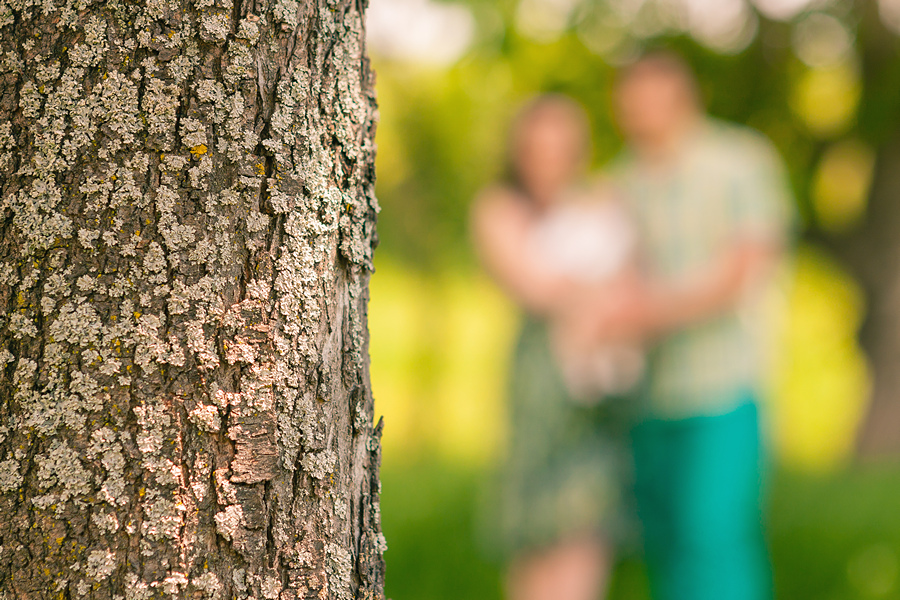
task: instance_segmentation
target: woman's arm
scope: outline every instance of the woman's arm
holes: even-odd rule
[[[531,313],[546,314],[554,312],[560,308],[565,301],[571,285],[568,281],[541,268],[530,254],[528,239],[532,217],[516,198],[512,197],[510,192],[496,188],[482,193],[475,201],[472,212],[472,231],[476,249],[485,268],[513,299]]]

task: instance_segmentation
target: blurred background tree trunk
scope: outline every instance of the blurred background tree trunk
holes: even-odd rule
[[[128,2],[0,0],[0,178],[3,218],[0,228],[0,299],[5,305],[0,341],[0,598],[180,598],[339,599],[383,597],[383,543],[378,506],[379,427],[374,426],[368,368],[367,289],[375,237],[373,76],[365,54],[363,5],[353,0],[257,0],[152,0]]]
[[[879,16],[877,2],[862,2],[860,6],[858,38],[861,62],[863,95],[858,118],[859,134],[876,148],[876,160],[866,211],[861,223],[846,234],[832,238],[829,244],[860,285],[865,297],[867,314],[860,334],[860,342],[868,357],[873,374],[869,408],[858,435],[858,450],[863,457],[900,454],[900,323],[900,51],[896,35],[887,30]]]
[[[896,138],[882,145],[878,152],[866,218],[861,228],[838,245],[838,251],[865,293],[867,314],[860,336],[861,344],[868,356],[873,375],[869,409],[859,433],[858,448],[863,457],[900,453],[900,133]]]

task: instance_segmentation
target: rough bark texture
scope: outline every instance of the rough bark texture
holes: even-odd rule
[[[161,598],[349,599],[382,597],[383,566],[378,507],[379,428],[373,427],[367,360],[366,307],[375,217],[372,77],[363,46],[363,6],[354,0],[0,0],[0,177],[3,217],[0,227],[0,299],[5,307],[0,336],[0,599],[79,598],[138,600]]]

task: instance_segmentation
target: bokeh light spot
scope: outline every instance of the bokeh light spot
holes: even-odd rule
[[[846,463],[852,455],[855,437],[864,411],[870,385],[867,363],[855,337],[863,314],[862,294],[857,284],[831,260],[809,247],[803,247],[797,254],[786,285],[787,313],[782,332],[774,338],[774,382],[772,396],[773,441],[781,464],[809,471],[827,472]]]
[[[879,0],[879,11],[881,18],[885,25],[891,29],[896,33],[900,34],[900,0]]]
[[[894,548],[887,544],[877,544],[864,549],[851,559],[848,564],[848,578],[855,587],[870,597],[878,598],[886,596],[896,589],[898,576],[900,569],[897,552]]]
[[[798,58],[811,67],[818,68],[829,67],[846,60],[850,55],[853,49],[854,37],[844,24],[834,16],[823,13],[812,13],[799,22],[793,30],[793,45]]]
[[[515,14],[515,24],[518,32],[538,42],[547,43],[554,41],[560,37],[568,28],[573,14],[579,3],[579,0],[520,0]]]
[[[855,117],[861,93],[861,88],[859,74],[855,64],[849,61],[845,61],[827,68],[807,70],[795,83],[791,96],[791,108],[814,135],[824,138],[836,135],[846,130],[852,123]]]
[[[463,4],[449,4],[425,0],[372,0],[367,12],[366,32],[368,45],[374,55],[384,58],[436,66],[450,65],[458,61],[470,47],[475,33],[475,22],[471,11]]]
[[[708,47],[723,54],[730,54],[740,52],[753,40],[758,27],[757,19],[744,0],[680,0],[685,8],[689,30],[693,37]]]
[[[856,140],[850,140],[835,144],[826,151],[814,176],[812,191],[813,203],[819,223],[825,229],[835,232],[846,230],[859,222],[865,211],[875,163],[875,153],[870,147]]]
[[[753,3],[760,12],[769,18],[776,20],[786,21],[793,18],[808,8],[815,0],[752,0]]]

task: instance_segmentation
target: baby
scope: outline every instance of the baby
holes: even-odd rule
[[[637,277],[637,233],[623,202],[611,186],[602,183],[590,189],[572,193],[547,209],[534,226],[530,240],[531,250],[538,267],[567,279],[573,284],[572,301],[550,319],[550,333],[551,343],[564,381],[574,399],[587,403],[600,401],[603,397],[624,392],[636,384],[644,369],[644,355],[638,343],[599,343],[591,334],[585,318],[593,299],[602,297],[604,288],[622,283],[623,279]]]

